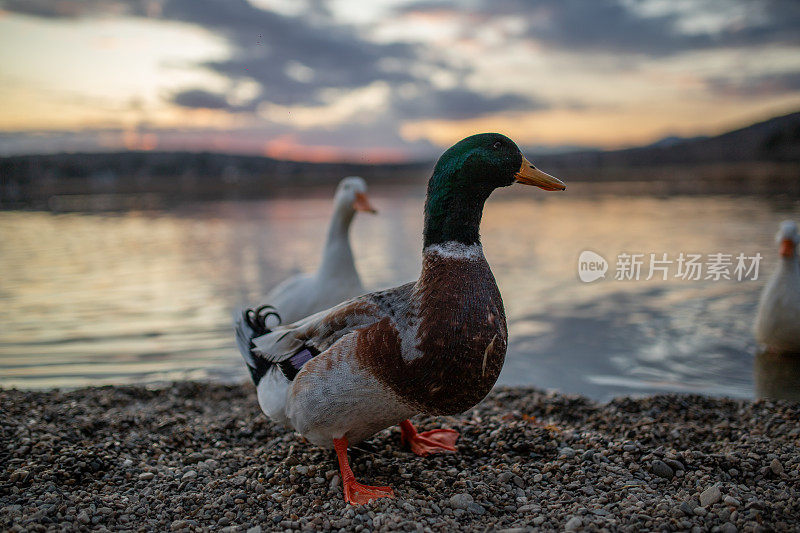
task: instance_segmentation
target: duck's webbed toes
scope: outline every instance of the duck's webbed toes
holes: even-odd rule
[[[455,445],[460,435],[456,430],[448,429],[436,429],[418,433],[408,419],[400,423],[401,431],[401,441],[403,445],[408,445],[412,452],[423,457],[433,453],[448,452],[456,452]]]
[[[387,486],[370,486],[359,483],[354,479],[350,479],[343,482],[344,496],[346,501],[353,505],[361,505],[366,504],[373,500],[386,497],[394,497],[394,493],[392,488]]]

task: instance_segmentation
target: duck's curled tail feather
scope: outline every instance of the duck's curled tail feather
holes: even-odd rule
[[[244,309],[235,315],[235,326],[237,345],[247,365],[254,382],[257,386],[264,376],[272,363],[257,355],[253,351],[255,338],[271,333],[271,328],[267,326],[267,322],[270,317],[277,318],[279,325],[281,320],[279,315],[272,306],[265,305],[254,309]]]

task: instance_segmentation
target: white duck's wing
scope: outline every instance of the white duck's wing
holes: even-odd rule
[[[276,310],[285,324],[292,323],[319,310],[314,304],[319,290],[315,274],[304,273],[295,275],[285,280],[270,291],[264,300]]]
[[[265,300],[271,302],[276,302],[285,298],[295,292],[302,289],[310,284],[313,280],[313,275],[306,273],[298,273],[286,279],[273,288],[267,295]]]
[[[267,296],[264,301],[275,308],[285,324],[293,323],[318,312],[329,309],[341,303],[363,294],[364,290],[357,277],[353,279],[345,277],[340,279],[332,278],[320,278],[321,273],[317,272],[313,274],[301,274],[288,279],[273,289]]]

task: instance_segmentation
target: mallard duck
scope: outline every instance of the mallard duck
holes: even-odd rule
[[[355,265],[349,239],[349,229],[357,211],[376,213],[375,208],[371,204],[367,196],[367,186],[363,177],[351,176],[341,180],[337,187],[334,199],[334,209],[329,225],[321,262],[316,272],[299,274],[285,280],[271,291],[265,299],[277,312],[285,323],[291,323],[356,296],[365,292]]]
[[[800,237],[796,223],[792,221],[784,221],[781,225],[776,237],[779,248],[780,259],[776,270],[762,291],[755,327],[757,340],[772,351],[782,353],[800,353],[800,266],[797,255],[797,247]]]
[[[269,328],[266,323],[275,311],[267,307],[243,311],[236,324],[237,341],[256,386],[259,403],[266,416],[295,430],[313,444],[336,449],[346,502],[360,505],[376,498],[394,496],[391,487],[361,485],[355,479],[346,456],[348,447],[391,425],[400,424],[402,442],[418,455],[454,450],[459,434],[452,429],[436,429],[419,433],[408,419],[416,414],[447,415],[461,413],[481,401],[492,388],[503,366],[507,344],[507,328],[502,299],[478,237],[484,203],[494,189],[520,183],[550,191],[566,189],[561,181],[535,168],[510,139],[494,132],[467,137],[447,150],[438,160],[428,186],[425,214],[422,272],[418,280],[390,289],[366,294],[289,325]]]

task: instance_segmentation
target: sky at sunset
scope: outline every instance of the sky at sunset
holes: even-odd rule
[[[298,160],[345,160],[375,162],[430,158],[458,139],[479,131],[501,131],[526,147],[546,151],[578,146],[610,148],[647,144],[668,135],[692,136],[715,133],[800,109],[800,2],[796,0],[370,0],[0,0],[0,155],[62,151],[153,150],[206,150],[258,154]]]

